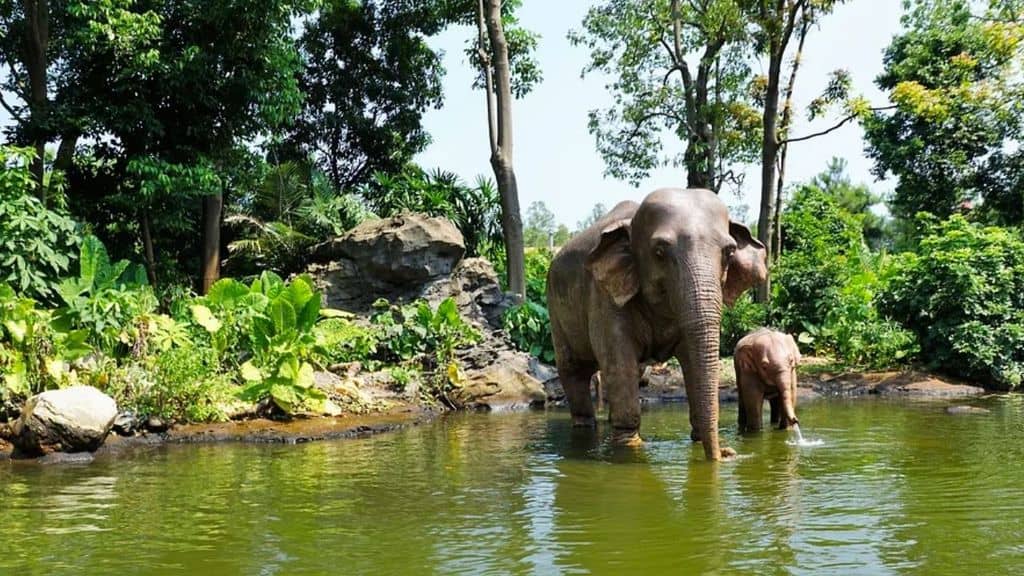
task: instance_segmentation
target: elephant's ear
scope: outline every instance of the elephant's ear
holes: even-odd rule
[[[603,290],[609,294],[617,306],[622,307],[639,292],[639,282],[634,258],[630,248],[630,219],[624,219],[611,223],[602,230],[600,243],[588,254],[585,264]]]
[[[742,293],[753,286],[764,282],[767,277],[767,255],[765,246],[758,240],[751,235],[750,231],[745,225],[730,221],[729,227],[731,235],[737,244],[736,250],[730,258],[722,287],[723,301],[728,305],[732,305]]]

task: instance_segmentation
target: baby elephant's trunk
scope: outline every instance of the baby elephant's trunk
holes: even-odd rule
[[[786,429],[799,423],[795,411],[795,391],[792,386],[786,385],[781,388],[781,394],[782,414],[779,423],[779,429]]]

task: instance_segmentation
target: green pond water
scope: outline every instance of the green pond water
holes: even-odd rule
[[[689,442],[685,406],[645,410],[641,450],[611,448],[604,427],[595,433],[572,429],[566,412],[457,415],[406,430],[367,439],[284,446],[231,444],[154,447],[84,465],[40,466],[0,461],[0,574],[88,574],[287,575],[310,574],[828,574],[1024,574],[1024,398],[1009,396],[971,402],[992,409],[992,414],[955,416],[944,413],[945,402],[870,399],[806,401],[798,408],[805,436],[825,441],[814,448],[788,446],[786,431],[736,438],[734,405],[723,405],[723,437],[743,455],[737,461],[716,465],[702,461],[698,447]]]

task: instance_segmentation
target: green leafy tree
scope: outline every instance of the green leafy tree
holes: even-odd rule
[[[909,220],[920,210],[945,217],[983,200],[996,221],[1021,222],[1023,195],[1020,185],[1020,152],[1010,152],[1010,144],[1019,140],[1023,114],[1016,102],[1023,96],[1019,72],[1024,36],[1021,13],[1015,2],[993,1],[980,11],[978,2],[913,0],[902,21],[906,31],[895,38],[884,54],[884,71],[875,83],[889,94],[896,110],[871,114],[864,121],[868,155],[875,161],[874,171],[879,177],[890,174],[899,178],[891,204],[895,214]]]
[[[88,153],[95,161],[72,180],[73,205],[94,211],[102,233],[124,227],[123,221],[136,230],[134,246],[145,233],[148,218],[157,260],[161,249],[172,251],[174,262],[190,261],[200,264],[200,288],[206,290],[219,274],[221,221],[224,194],[240,186],[253,161],[244,146],[287,122],[299,111],[301,97],[297,80],[301,60],[290,35],[292,19],[309,8],[305,0],[260,0],[232,1],[153,1],[125,3],[126,14],[155,14],[155,29],[138,48],[150,56],[142,61],[120,58],[116,43],[97,46],[89,68],[69,73],[83,95],[103,94],[87,102],[93,122],[89,135],[102,136],[89,146]],[[173,234],[176,223],[167,221],[184,211],[189,213],[187,234]],[[148,181],[156,181],[159,194],[148,194],[143,188]],[[199,186],[164,186],[180,179]],[[133,170],[142,161],[156,170]],[[192,258],[183,258],[182,247],[188,247]],[[139,183],[134,190],[122,184],[131,181]]]
[[[48,208],[34,193],[39,185],[30,170],[36,153],[32,149],[0,147],[0,283],[9,284],[25,295],[43,301],[54,301],[60,276],[68,272],[76,255],[79,238],[78,226],[56,202]]]
[[[1024,382],[1024,239],[1016,229],[981,226],[956,214],[945,222],[923,217],[920,222],[924,231],[916,250],[899,255],[886,272],[887,284],[879,299],[881,308],[918,335],[926,360],[934,366],[954,375],[978,380],[986,385],[1003,389],[1020,387]]]
[[[527,210],[524,228],[524,241],[526,246],[536,248],[546,248],[552,242],[557,229],[554,215],[541,200],[530,204]]]
[[[421,122],[425,110],[441,106],[442,98],[441,80],[444,70],[440,56],[427,45],[426,38],[438,32],[445,24],[446,15],[437,2],[405,2],[329,0],[311,15],[299,40],[303,60],[300,87],[304,97],[302,111],[283,146],[286,154],[303,160],[311,156],[336,187],[344,189],[366,181],[377,171],[396,173],[430,142]]]
[[[794,79],[808,29],[842,0],[755,0],[744,4],[745,12],[751,23],[756,54],[766,59],[767,74],[758,81],[758,98],[763,104],[761,118],[761,188],[759,216],[757,229],[758,237],[771,254],[777,252],[773,236],[774,224],[779,218],[777,207],[782,184],[777,171],[781,152],[787,142],[785,131],[789,128]],[[784,61],[795,38],[797,39],[794,65],[790,72],[788,85],[783,92]],[[755,296],[758,301],[766,301],[770,293],[770,278],[758,287]],[[785,94],[785,103],[779,100]]]
[[[688,186],[716,189],[735,176],[723,167],[755,159],[759,116],[750,98],[751,73],[745,56],[748,45],[747,23],[739,0],[700,0],[692,2],[645,0],[633,2],[605,1],[589,9],[580,29],[569,34],[570,41],[590,50],[590,61],[583,74],[604,74],[613,78],[609,86],[615,102],[607,109],[590,111],[589,128],[606,165],[606,175],[637,182],[659,166],[683,166]],[[668,134],[681,145],[681,150],[665,146]]]
[[[883,197],[872,192],[866,184],[854,184],[847,173],[847,162],[840,158],[832,158],[824,172],[812,179],[810,185],[817,187],[836,200],[839,206],[848,213],[857,217],[860,221],[864,239],[870,248],[877,250],[883,247],[892,247],[893,243],[891,223],[884,217],[873,211],[883,205]]]
[[[0,90],[0,103],[14,121],[7,131],[13,142],[34,148],[36,153],[32,168],[40,198],[46,201],[48,189],[44,181],[47,143],[60,140],[54,163],[56,170],[65,171],[69,168],[78,138],[95,124],[99,116],[112,114],[113,110],[101,111],[100,106],[109,105],[101,85],[89,83],[90,70],[104,67],[110,58],[117,58],[121,65],[140,69],[153,63],[153,54],[146,44],[155,36],[159,16],[153,11],[133,6],[132,0],[27,0],[0,3],[0,60],[6,63],[8,70]]]

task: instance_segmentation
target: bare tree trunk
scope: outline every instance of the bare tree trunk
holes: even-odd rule
[[[148,279],[151,286],[155,287],[157,283],[154,250],[150,226],[150,221],[148,212],[144,211],[140,217],[140,226],[143,243],[145,263]]]
[[[797,48],[793,60],[785,92],[784,101],[779,128],[780,133],[786,134],[792,123],[793,97],[796,77],[802,59],[802,54],[810,24],[810,16],[805,13],[800,23]],[[771,256],[773,263],[777,262],[781,254],[781,219],[783,192],[785,181],[785,172],[789,145],[783,142],[780,146],[778,164],[778,172],[773,222],[773,233],[774,239]]]
[[[768,254],[772,254],[772,219],[774,215],[775,185],[775,166],[778,149],[778,136],[777,131],[779,87],[779,72],[781,68],[781,58],[778,42],[772,39],[768,81],[765,98],[765,107],[763,116],[762,163],[761,196],[758,226],[758,239],[766,246]],[[757,288],[755,299],[760,302],[768,302],[770,291],[770,275]]]
[[[31,114],[31,136],[37,157],[30,168],[38,184],[40,198],[46,202],[46,190],[44,186],[45,162],[46,126],[48,110],[47,83],[47,54],[49,42],[49,9],[48,0],[22,0],[22,8],[26,25],[25,64],[29,82],[29,107]]]
[[[502,214],[501,219],[506,251],[509,290],[521,297],[525,297],[525,275],[523,234],[516,177],[513,166],[513,158],[511,73],[508,56],[508,48],[501,20],[501,0],[478,0],[478,26],[480,34],[481,53],[487,53],[483,63],[488,95],[488,121],[491,150],[491,163],[501,199]],[[489,51],[483,49],[483,31],[486,27]]]
[[[765,107],[763,113],[762,168],[761,195],[758,225],[758,238],[765,246],[769,255],[773,254],[773,218],[775,214],[776,186],[776,165],[779,149],[779,102],[782,62],[790,39],[793,33],[797,15],[806,8],[806,0],[776,0],[774,12],[768,13],[766,4],[762,4],[762,25],[768,34],[769,60],[768,80],[765,95]],[[771,276],[770,272],[764,283],[758,286],[755,295],[756,301],[764,303],[769,301]]]
[[[219,194],[203,197],[202,212],[202,234],[200,294],[206,294],[210,287],[219,279],[220,263],[220,244],[221,216],[223,205],[223,196]]]

